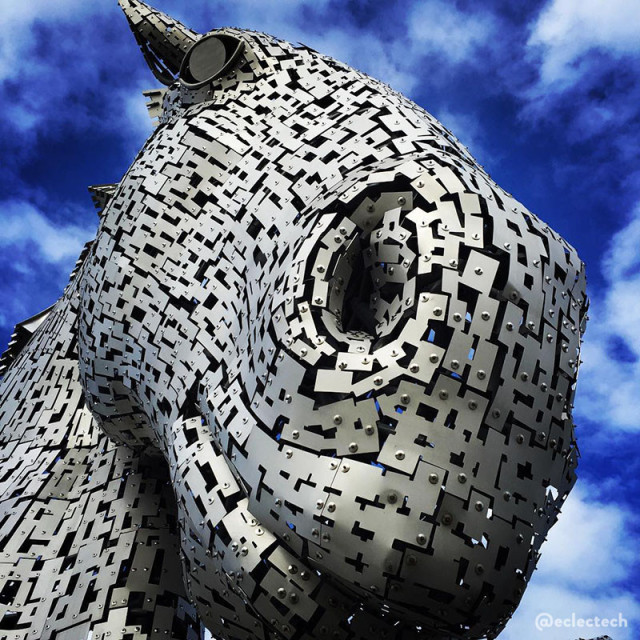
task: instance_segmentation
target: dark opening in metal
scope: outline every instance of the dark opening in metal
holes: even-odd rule
[[[196,42],[187,53],[183,61],[180,73],[180,78],[183,83],[189,86],[198,87],[212,81],[228,72],[232,67],[244,49],[244,43],[240,40],[231,36],[214,34],[204,37]]]

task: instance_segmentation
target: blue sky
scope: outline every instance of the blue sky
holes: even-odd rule
[[[539,568],[518,612],[501,638],[508,640],[535,638],[571,640],[587,633],[582,629],[535,630],[535,614],[615,617],[620,611],[631,626],[609,634],[616,640],[640,638],[640,578],[637,548],[640,543],[640,281],[640,6],[636,0],[488,0],[484,2],[431,0],[226,0],[156,0],[156,6],[202,32],[221,25],[249,28],[305,43],[389,83],[443,121],[501,185],[574,244],[587,265],[592,306],[574,415],[581,449],[580,479],[545,547]],[[0,310],[0,346],[7,344],[13,325],[49,305],[59,296],[84,242],[92,238],[98,224],[86,186],[119,180],[152,129],[140,91],[156,87],[115,0],[33,0],[3,3],[0,25]]]

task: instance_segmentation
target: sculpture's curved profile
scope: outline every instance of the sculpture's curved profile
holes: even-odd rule
[[[392,89],[312,50],[249,31],[221,28],[202,37],[137,0],[120,1],[150,67],[168,89],[150,94],[160,124],[120,183],[92,189],[102,209],[98,235],[82,256],[62,299],[47,313],[20,327],[5,359],[0,425],[2,435],[1,624],[11,638],[196,638],[203,623],[217,638],[477,638],[498,633],[516,607],[536,564],[540,546],[574,481],[577,455],[570,412],[586,306],[583,264],[569,245],[492,181],[436,119]]]

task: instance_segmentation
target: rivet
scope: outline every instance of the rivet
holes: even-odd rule
[[[373,435],[374,433],[374,427],[371,425],[366,425],[364,430],[367,435]]]
[[[524,436],[522,434],[518,434],[516,437],[516,442],[519,444],[523,444],[525,440]]]
[[[335,512],[336,508],[336,507],[335,503],[331,502],[327,505],[327,510],[332,513]]]
[[[486,378],[486,374],[484,370],[478,370],[477,375],[478,379],[480,379],[481,380]]]
[[[436,316],[438,316],[442,315],[442,308],[440,307],[435,307],[433,310],[433,314]]]
[[[429,360],[433,363],[435,363],[439,361],[439,357],[437,354],[433,353],[429,356]]]
[[[451,369],[456,370],[458,369],[460,364],[458,360],[452,360],[451,363]]]
[[[475,506],[476,511],[481,511],[484,509],[484,505],[483,502],[479,501],[477,501],[474,506]]]
[[[342,423],[342,417],[339,415],[335,415],[333,418],[333,420],[334,424],[339,425]]]
[[[431,473],[429,476],[429,482],[432,484],[437,484],[439,479],[438,475],[435,473]]]
[[[477,401],[473,400],[470,400],[468,403],[468,407],[472,410],[476,410],[478,406],[478,405]]]
[[[448,398],[448,391],[444,390],[441,390],[439,393],[439,397],[444,400]]]
[[[416,538],[418,544],[422,545],[426,544],[426,538],[424,534],[418,534]]]
[[[398,497],[396,493],[392,492],[388,494],[387,499],[390,504],[395,504],[397,501]]]
[[[467,479],[467,477],[465,473],[459,473],[458,476],[458,481],[462,484],[466,483]]]
[[[397,452],[396,450],[395,456],[397,460],[402,460],[405,458],[405,454],[404,451],[400,450],[398,450]]]
[[[400,399],[403,404],[408,405],[410,402],[410,396],[407,394],[403,394]]]
[[[355,453],[358,451],[358,447],[357,443],[353,442],[351,443],[350,443],[348,448],[351,453]]]
[[[378,386],[382,385],[383,381],[384,380],[380,377],[377,377],[373,379],[374,385]]]
[[[444,513],[442,517],[442,524],[448,526],[452,523],[453,519],[452,515],[448,513]]]

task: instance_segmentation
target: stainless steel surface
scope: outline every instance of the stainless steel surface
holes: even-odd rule
[[[540,547],[575,480],[577,456],[571,413],[586,308],[584,266],[571,246],[494,182],[450,133],[428,113],[382,83],[325,56],[260,33],[226,28],[211,34],[239,40],[245,49],[226,73],[200,87],[172,77],[198,35],[136,0],[120,1],[154,72],[169,88],[148,94],[159,126],[119,185],[101,185],[92,190],[101,214],[100,229],[61,299],[38,326],[24,325],[32,340],[15,340],[1,385],[2,483],[1,624],[11,638],[196,638],[205,624],[217,638],[477,638],[496,635],[513,613],[534,571]]]

